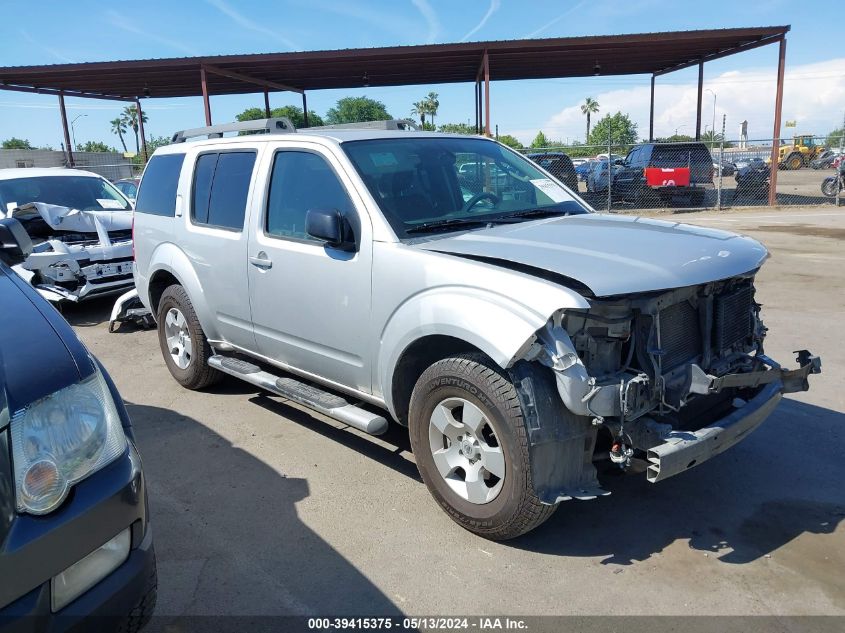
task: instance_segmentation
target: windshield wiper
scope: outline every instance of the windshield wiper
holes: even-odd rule
[[[495,223],[497,220],[468,218],[451,218],[442,220],[423,223],[406,229],[407,234],[431,232],[457,227],[470,227],[489,226]]]
[[[529,209],[515,212],[501,217],[504,218],[517,218],[538,217],[558,215],[564,216],[569,215],[569,211],[563,211],[559,209],[547,208],[537,208],[533,209]]]

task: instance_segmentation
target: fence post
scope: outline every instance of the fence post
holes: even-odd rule
[[[607,212],[610,213],[612,208],[611,188],[612,174],[612,132],[609,132],[608,142],[607,173],[607,181],[608,179],[607,188],[608,192],[607,197]]]
[[[725,133],[726,115],[723,114],[722,128],[719,157],[719,170],[717,194],[717,203],[716,207],[718,211],[722,209],[722,198],[723,176],[724,154]]]

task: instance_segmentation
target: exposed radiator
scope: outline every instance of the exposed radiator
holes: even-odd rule
[[[660,346],[663,353],[662,358],[662,368],[664,372],[692,359],[701,354],[702,350],[701,334],[697,310],[687,300],[660,310]]]
[[[751,285],[745,285],[716,297],[714,305],[714,339],[713,343],[716,350],[723,350],[748,337],[752,334],[752,313],[753,289]]]

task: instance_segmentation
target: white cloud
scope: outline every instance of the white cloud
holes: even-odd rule
[[[411,0],[412,3],[422,15],[426,22],[428,27],[428,32],[426,38],[426,42],[430,44],[435,42],[439,38],[440,32],[440,24],[437,16],[434,10],[429,4],[427,0]]]
[[[797,131],[823,135],[841,124],[845,97],[845,57],[827,61],[786,67],[782,121],[797,120],[797,129],[782,128],[781,136],[786,137]],[[775,69],[765,68],[726,72],[708,80],[706,73],[704,87],[716,92],[716,127],[720,132],[722,116],[726,114],[726,135],[729,140],[738,138],[740,122],[747,119],[749,139],[770,139],[772,135],[775,89]],[[657,77],[655,107],[655,137],[666,136],[676,133],[694,135],[696,110],[696,83],[671,83],[672,76]],[[643,78],[643,86],[605,91],[592,96],[600,103],[600,112],[592,117],[593,123],[606,114],[621,111],[628,114],[638,124],[641,138],[648,136],[650,90],[647,78]],[[585,118],[580,109],[581,100],[550,117],[541,128],[554,139],[585,139]],[[713,113],[712,93],[704,92],[701,130],[712,125]],[[518,136],[523,142],[530,141],[537,131],[519,130],[524,136]]]
[[[477,25],[465,34],[461,39],[462,42],[466,41],[481,29],[482,29],[490,18],[500,7],[500,0],[490,0],[490,5],[487,11]]]
[[[244,29],[253,31],[279,41],[288,48],[297,51],[298,47],[294,42],[283,35],[256,22],[239,12],[229,4],[223,0],[207,0],[207,2]]]

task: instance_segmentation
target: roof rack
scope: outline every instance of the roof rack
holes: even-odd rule
[[[386,130],[419,130],[419,127],[413,121],[406,119],[393,119],[389,120],[336,124],[310,127],[303,131],[337,129],[363,129]]]
[[[215,138],[222,138],[225,132],[235,132],[284,133],[293,133],[297,130],[288,117],[271,118],[221,124],[179,131],[172,136],[172,143],[180,143],[192,138],[200,137]]]

